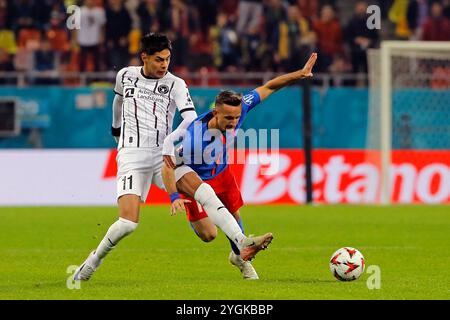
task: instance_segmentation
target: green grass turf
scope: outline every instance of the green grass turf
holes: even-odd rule
[[[69,207],[0,208],[0,299],[258,299],[450,299],[450,206],[393,206],[389,207],[365,206],[246,206],[242,211],[246,232],[257,234],[272,231],[275,238],[269,249],[260,253],[253,263],[260,276],[260,281],[242,281],[239,271],[228,263],[229,244],[222,232],[212,243],[203,243],[195,236],[183,215],[170,217],[167,206],[149,206],[143,208],[141,222],[135,233],[121,242],[112,254],[108,256],[89,282],[81,283],[81,290],[69,290],[66,286],[68,266],[81,263],[102,238],[110,224],[116,220],[116,207],[75,208]],[[381,289],[369,290],[365,284],[370,276],[367,272],[355,282],[339,282],[332,277],[328,265],[332,253],[342,246],[353,246],[362,251],[368,265],[378,265],[381,270]]]

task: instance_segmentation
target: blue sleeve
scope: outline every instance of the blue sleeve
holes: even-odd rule
[[[253,90],[243,96],[242,101],[242,106],[246,111],[247,112],[251,110],[257,105],[261,102],[260,96],[256,90]]]

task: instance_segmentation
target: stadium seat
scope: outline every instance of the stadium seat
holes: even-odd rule
[[[70,44],[68,34],[64,29],[51,29],[47,31],[47,37],[50,42],[52,49],[58,51],[64,52],[69,50],[70,48]]]
[[[32,50],[35,50],[39,48],[39,44],[41,39],[41,35],[40,30],[32,28],[28,28],[30,29],[22,29],[19,31],[18,40],[18,45],[20,48],[24,48]]]

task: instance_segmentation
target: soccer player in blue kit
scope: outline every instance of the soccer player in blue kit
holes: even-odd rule
[[[175,153],[174,148],[169,152],[163,149],[164,163],[162,172],[164,184],[172,202],[171,209],[172,215],[186,207],[187,215],[192,227],[196,233],[203,241],[208,242],[214,239],[217,234],[216,225],[226,234],[232,247],[229,259],[232,264],[238,267],[245,279],[259,279],[257,274],[250,262],[259,251],[267,248],[273,238],[271,233],[256,237],[245,237],[239,212],[239,208],[244,204],[235,179],[228,166],[228,149],[233,143],[236,132],[241,126],[249,111],[276,91],[300,79],[312,77],[312,69],[317,59],[317,54],[313,53],[302,69],[275,78],[244,95],[229,91],[223,91],[216,97],[214,109],[201,115],[189,125],[182,138],[181,147]],[[184,197],[180,198],[180,192]]]

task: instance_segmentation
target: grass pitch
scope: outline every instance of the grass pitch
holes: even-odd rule
[[[260,281],[243,281],[237,269],[228,262],[229,244],[222,232],[212,243],[204,243],[196,237],[182,214],[170,217],[167,206],[148,206],[142,208],[141,222],[135,233],[123,240],[106,259],[90,281],[81,284],[81,289],[68,289],[66,283],[69,276],[68,267],[82,263],[91,250],[96,247],[110,225],[117,218],[117,209],[113,207],[76,208],[68,207],[0,208],[0,299],[212,299],[216,300],[237,299],[450,299],[450,206],[393,206],[389,207],[351,206],[247,206],[241,209],[246,233],[258,234],[271,231],[275,238],[268,250],[259,253],[253,263],[260,276]],[[331,274],[328,263],[333,252],[342,246],[353,246],[363,253],[367,266],[376,265],[381,269],[381,288],[369,290],[367,283],[371,275],[366,272],[359,280],[352,282],[338,282]]]

